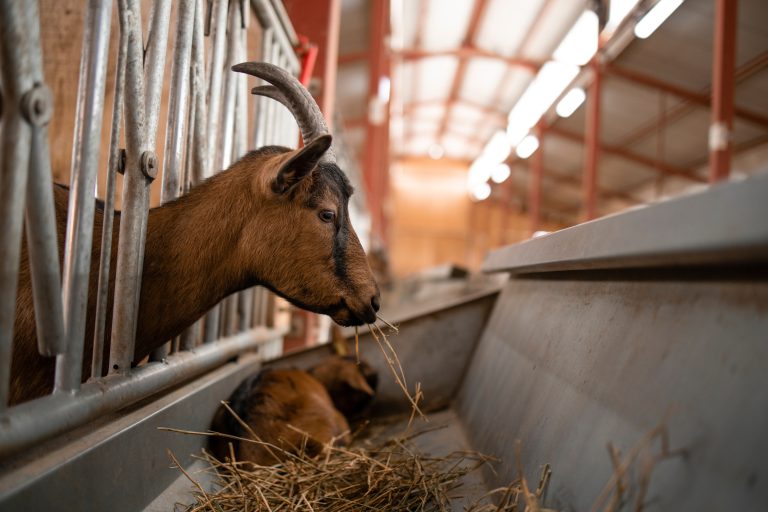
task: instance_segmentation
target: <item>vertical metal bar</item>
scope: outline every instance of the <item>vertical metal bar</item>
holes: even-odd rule
[[[195,9],[194,0],[179,0],[177,17],[175,21],[177,27],[174,51],[174,59],[171,72],[170,83],[170,90],[164,154],[162,191],[161,192],[161,203],[165,203],[178,197],[180,190],[180,179],[184,145],[184,127],[187,114],[187,104],[189,89],[189,74],[193,25]]]
[[[209,149],[209,166],[214,172],[218,171],[214,167],[216,160],[219,136],[220,113],[222,100],[221,93],[226,40],[227,14],[228,0],[215,0],[213,9],[214,17],[213,23],[214,37],[209,73],[208,103],[209,108],[208,117],[208,137],[215,142]]]
[[[241,29],[241,22],[240,11],[234,4],[229,13],[229,19],[227,45],[227,57],[224,72],[225,81],[223,118],[220,127],[222,132],[220,162],[220,169],[225,170],[232,164],[235,136],[235,109],[237,97],[237,86],[241,82],[240,75],[230,71],[231,66],[237,63],[240,57]],[[229,337],[235,333],[237,324],[238,302],[237,293],[225,299],[224,315],[222,323],[223,328],[221,334]]]
[[[58,356],[56,362],[55,391],[71,391],[79,389],[82,377],[83,352],[92,244],[93,221],[95,205],[94,194],[101,141],[101,133],[111,20],[112,2],[108,0],[90,0],[87,9],[79,83],[75,136],[72,160],[72,175],[68,211],[68,218],[64,265],[63,288],[65,326],[67,333],[67,351]]]
[[[193,151],[193,174],[192,183],[197,184],[210,176],[210,169],[208,156],[209,148],[207,134],[208,125],[207,120],[206,84],[205,75],[203,18],[205,14],[203,0],[197,0],[192,47],[193,66],[192,71],[193,76],[192,85],[195,92],[193,140],[194,144]]]
[[[146,64],[145,71],[146,80],[145,85],[145,114],[147,147],[154,148],[156,137],[165,67],[171,5],[171,0],[154,0],[152,5],[151,24],[147,38],[147,44],[145,60]]]
[[[53,108],[50,92],[44,82],[42,56],[40,46],[40,28],[37,2],[28,2],[25,21],[29,35],[29,57],[31,78],[35,82],[34,100],[26,103],[33,109],[30,165],[27,188],[26,207],[26,230],[39,352],[43,355],[54,356],[65,351],[66,337],[63,320],[63,308],[61,294],[60,264],[57,238],[55,212],[52,189],[52,178],[47,127]]]
[[[201,182],[209,176],[208,164],[207,122],[206,88],[204,52],[204,23],[205,9],[202,0],[196,0],[192,45],[191,88],[193,92],[190,108],[192,112],[192,120],[189,127],[191,147],[190,180],[193,185]],[[204,320],[200,319],[182,334],[181,349],[192,349],[200,335]]]
[[[31,137],[31,130],[22,113],[22,98],[33,86],[28,57],[30,43],[24,21],[23,3],[3,0],[0,4],[0,33],[2,37],[2,58],[3,124],[2,155],[0,178],[0,411],[6,408],[8,399],[11,367],[11,356],[22,229],[22,221],[24,212],[25,190],[27,186]]]
[[[124,93],[126,60],[128,37],[122,29],[119,35],[119,42],[113,103],[110,142],[110,152],[108,165],[106,173],[106,188],[105,192],[100,261],[96,307],[93,347],[91,366],[91,378],[101,377],[103,373],[103,352],[106,324],[106,318],[109,301],[109,281],[111,264],[116,178],[116,173],[121,162],[120,137],[120,131],[122,120]]]
[[[254,137],[254,148],[259,148],[267,144],[266,133],[266,129],[269,105],[272,101],[267,98],[263,97],[258,97],[255,102],[257,110],[256,109]],[[262,52],[260,60],[266,61],[271,54],[273,42],[272,28],[267,28],[263,30],[262,39]]]
[[[221,95],[226,39],[227,14],[228,0],[214,0],[211,23],[213,32],[213,40],[210,63],[208,71],[209,75],[207,97],[208,113],[207,111],[208,122],[207,139],[214,142],[208,147],[207,166],[211,175],[218,170],[214,168],[217,163],[218,150],[221,146],[219,142],[220,128],[220,115],[222,99]],[[204,342],[210,342],[218,338],[220,318],[220,306],[216,305],[206,316],[204,336]]]
[[[601,87],[602,73],[597,56],[591,61],[592,73],[592,82],[588,89],[585,138],[585,158],[582,187],[583,197],[583,220],[591,220],[596,217],[597,185],[597,173],[599,164],[600,150]]]
[[[543,171],[543,144],[544,132],[541,120],[534,128],[534,133],[539,141],[539,146],[532,156],[531,161],[529,199],[529,208],[530,234],[532,235],[540,229],[541,193],[541,186]]]
[[[730,173],[734,104],[737,17],[737,0],[716,0],[716,7],[713,51],[711,116],[711,123],[709,133],[709,180],[711,184],[721,180],[727,179]]]
[[[146,226],[149,197],[149,187],[156,165],[154,154],[146,150],[145,98],[140,4],[139,0],[119,0],[121,30],[125,31],[128,39],[124,106],[125,120],[126,161],[123,191],[123,208],[121,216],[115,285],[115,291],[110,358],[110,373],[129,371],[134,348],[144,248],[143,238]]]

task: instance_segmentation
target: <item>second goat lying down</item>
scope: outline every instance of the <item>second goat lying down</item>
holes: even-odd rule
[[[379,291],[349,217],[348,202],[352,189],[342,170],[337,166],[328,130],[317,104],[295,78],[271,64],[250,62],[235,66],[235,70],[257,76],[275,85],[273,89],[256,88],[256,94],[278,96],[290,109],[300,127],[306,147],[296,150],[271,145],[252,152],[224,171],[192,189],[186,196],[149,211],[135,345],[134,361],[138,361],[189,326],[226,296],[257,284],[265,286],[300,307],[328,315],[341,325],[358,325],[374,322],[379,305]],[[14,404],[52,392],[55,360],[38,354],[29,260],[25,243],[22,250],[15,321],[10,402]],[[103,212],[96,208],[86,320],[87,333],[93,333]],[[63,256],[68,212],[69,192],[65,187],[54,187],[59,254]],[[121,216],[115,215],[109,292],[114,292],[117,244]],[[82,380],[89,378],[92,338],[86,335]],[[106,333],[110,332],[112,300],[108,304]],[[110,347],[106,344],[103,363],[105,371]],[[120,373],[128,368],[113,368]]]
[[[210,440],[211,451],[221,462],[230,456],[228,443],[232,443],[237,461],[248,461],[261,465],[271,465],[285,460],[285,453],[297,453],[302,450],[311,457],[320,454],[327,444],[346,445],[350,442],[348,419],[335,407],[335,403],[352,404],[348,399],[352,396],[357,406],[348,408],[350,418],[358,414],[373,397],[377,380],[375,372],[367,365],[368,379],[353,361],[342,358],[331,358],[306,372],[294,369],[267,369],[244,381],[230,397],[230,406],[248,428],[243,427],[231,413],[222,407],[216,412],[211,429],[215,432],[250,439],[255,435],[260,443],[234,440],[214,435]],[[325,382],[316,379],[313,374],[320,374]],[[361,400],[359,395],[367,396],[367,400]],[[334,375],[334,370],[342,370]]]

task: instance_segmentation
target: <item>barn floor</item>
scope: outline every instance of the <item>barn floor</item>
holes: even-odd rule
[[[429,413],[429,423],[414,421],[413,431],[431,430],[413,439],[418,450],[433,456],[443,456],[455,451],[467,451],[471,449],[458,415],[451,407],[438,412]],[[170,486],[145,509],[146,512],[167,512],[173,510],[183,510],[185,505],[193,502],[192,497],[195,487],[181,474],[178,479]],[[408,415],[399,415],[374,418],[362,440],[369,440],[375,442],[392,438],[405,432],[408,421]],[[452,503],[452,509],[460,511],[487,492],[480,469],[465,476],[461,487],[453,492],[456,496]],[[198,460],[188,470],[206,490],[213,490],[213,482],[210,474],[205,471],[205,464]]]

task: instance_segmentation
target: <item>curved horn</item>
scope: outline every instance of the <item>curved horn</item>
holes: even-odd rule
[[[298,80],[284,69],[269,63],[261,62],[247,62],[234,65],[231,70],[248,74],[262,79],[272,84],[275,87],[265,86],[256,87],[251,91],[255,94],[268,97],[279,102],[288,108],[296,120],[301,131],[304,144],[308,143],[320,135],[329,133],[325,120],[315,100]],[[335,155],[331,147],[320,161],[335,163]]]

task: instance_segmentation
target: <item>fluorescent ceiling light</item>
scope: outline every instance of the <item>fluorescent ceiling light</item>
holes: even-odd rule
[[[505,132],[503,131],[497,131],[487,143],[482,153],[483,157],[491,161],[498,162],[503,162],[509,155],[511,151],[511,146]]]
[[[515,105],[509,115],[509,122],[507,130],[508,141],[513,146],[517,146],[524,137],[577,75],[580,69],[578,65],[555,61],[549,61],[543,65],[539,72]]]
[[[470,189],[474,189],[475,186],[481,183],[486,183],[491,176],[491,173],[494,163],[486,159],[481,156],[473,162],[469,169],[468,176],[468,185]]]
[[[510,177],[511,171],[508,165],[504,163],[500,163],[494,167],[491,172],[491,178],[493,182],[498,184],[502,183]]]
[[[553,54],[554,59],[561,62],[582,66],[588,63],[597,51],[598,47],[599,23],[597,14],[592,9],[587,9],[582,14],[565,37],[561,42]]]
[[[522,159],[526,159],[532,155],[539,147],[539,142],[538,138],[534,135],[529,135],[524,138],[516,148],[516,155]]]
[[[475,200],[480,201],[487,199],[491,193],[491,188],[489,184],[485,182],[475,185],[471,190],[471,195]]]
[[[639,38],[644,39],[648,37],[683,3],[683,0],[661,0],[635,25],[635,35]]]
[[[383,76],[379,78],[378,89],[378,96],[380,100],[385,103],[389,102],[390,98],[391,86],[391,82],[389,76]]]
[[[586,95],[584,90],[580,88],[573,88],[559,101],[556,107],[556,111],[559,116],[565,118],[570,117],[581,105],[585,101]]]

